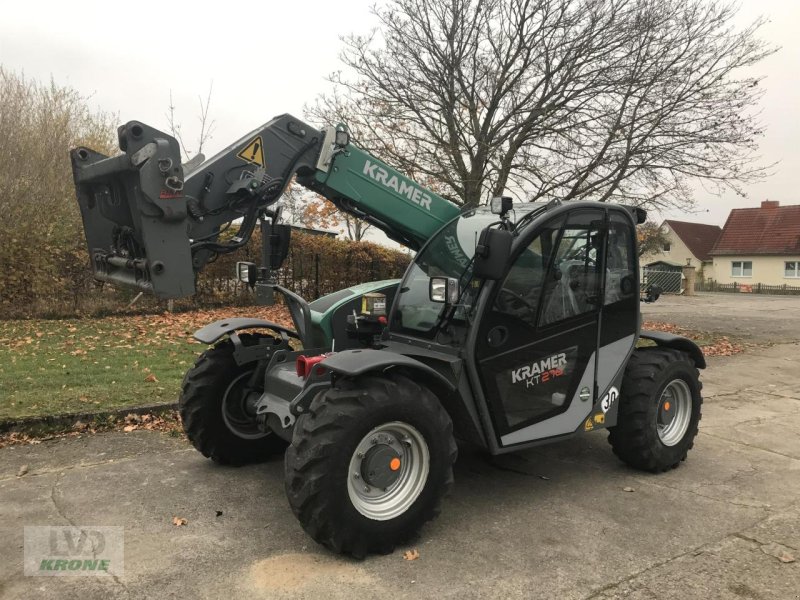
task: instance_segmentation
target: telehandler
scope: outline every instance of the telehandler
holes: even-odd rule
[[[385,553],[409,539],[440,510],[441,499],[452,485],[458,438],[480,445],[493,456],[606,428],[614,454],[634,468],[660,473],[683,462],[697,433],[702,401],[698,369],[706,367],[702,351],[687,338],[641,330],[636,224],[646,219],[642,209],[598,202],[512,203],[510,198],[494,198],[489,206],[463,210],[357,147],[344,126],[317,129],[289,115],[278,116],[213,157],[183,164],[176,139],[135,120],[119,128],[120,155],[107,157],[84,147],[71,150],[74,179],[95,278],[171,299],[194,294],[196,274],[212,259],[246,245],[257,224],[262,228],[262,264],[237,263],[237,277],[254,288],[257,303],[268,304],[281,294],[292,317],[293,329],[257,318],[230,318],[206,325],[194,337],[209,346],[184,377],[179,408],[188,438],[203,455],[221,464],[242,465],[285,452],[285,485],[290,507],[311,537],[332,550],[360,557],[372,552]],[[281,196],[292,178],[356,217],[364,219],[417,253],[402,279],[362,284],[308,302],[275,282],[275,273],[287,255],[290,228],[281,221]],[[651,340],[650,347],[636,347],[639,339]],[[654,300],[659,291],[649,289],[646,300]]]

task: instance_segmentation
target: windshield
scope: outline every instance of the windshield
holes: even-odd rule
[[[477,294],[479,282],[472,282],[472,261],[480,232],[487,226],[497,220],[497,216],[490,213],[471,211],[448,224],[436,234],[417,256],[401,284],[391,325],[391,330],[424,337],[432,337],[444,307],[443,303],[432,302],[429,298],[429,277],[450,277],[459,278],[462,292],[458,307],[453,318],[454,322],[463,321]]]

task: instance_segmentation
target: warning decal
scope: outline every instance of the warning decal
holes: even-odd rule
[[[260,135],[249,142],[246,147],[237,154],[237,157],[247,162],[258,166],[263,167],[265,163],[263,149],[262,137]]]

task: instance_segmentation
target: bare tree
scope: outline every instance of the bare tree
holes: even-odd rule
[[[201,154],[204,146],[213,136],[213,132],[215,125],[215,120],[209,118],[209,110],[213,89],[213,80],[209,85],[208,92],[204,102],[203,96],[198,96],[199,106],[199,112],[197,118],[199,122],[199,132],[196,146],[196,150],[189,149],[184,142],[181,123],[176,122],[176,107],[173,100],[172,90],[170,90],[170,98],[168,108],[166,115],[169,131],[178,141],[184,154],[187,158],[191,158],[193,154]]]
[[[762,19],[741,30],[732,26],[737,8],[728,2],[695,0],[395,0],[373,10],[380,24],[371,34],[346,36],[342,59],[347,69],[332,75],[333,91],[306,109],[310,119],[327,122],[346,121],[360,144],[459,203],[472,206],[507,189],[531,199],[570,199],[626,200],[653,207],[691,205],[690,182],[699,178],[718,190],[729,188],[741,193],[743,185],[763,177],[765,170],[756,164],[757,139],[763,134],[754,109],[760,96],[759,79],[749,68],[774,51],[756,38]]]
[[[339,214],[346,227],[347,234],[350,240],[357,241],[362,241],[366,235],[367,231],[372,227],[372,225],[361,219],[340,210]]]

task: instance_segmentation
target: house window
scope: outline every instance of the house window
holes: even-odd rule
[[[732,261],[732,277],[752,277],[752,261]]]
[[[784,277],[789,278],[800,278],[800,261],[786,261],[785,264],[785,270]]]
[[[669,242],[665,242],[663,245],[663,252],[668,253],[666,252],[670,252],[671,248],[671,243]]]

